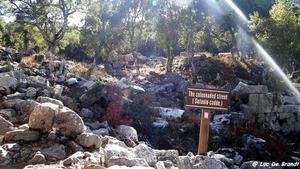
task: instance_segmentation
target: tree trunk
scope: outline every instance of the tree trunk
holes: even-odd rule
[[[238,52],[236,39],[233,31],[231,27],[229,30],[231,35],[232,42],[231,43],[231,52],[233,64],[236,65],[237,63],[237,61],[234,55],[236,54],[234,53],[237,53],[239,58],[239,52]]]

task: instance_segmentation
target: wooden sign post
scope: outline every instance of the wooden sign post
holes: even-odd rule
[[[228,110],[228,105],[229,99],[228,95],[229,93],[228,91],[212,89],[205,89],[190,87],[188,87],[187,90],[187,103],[186,107],[189,108],[198,109],[202,109],[201,119],[200,124],[199,141],[198,148],[198,154],[206,154],[207,152],[208,146],[209,132],[210,124],[211,110],[217,110],[224,111]]]

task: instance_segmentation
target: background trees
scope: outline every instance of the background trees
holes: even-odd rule
[[[168,58],[168,64],[172,63],[172,56],[184,51],[188,53],[205,51],[215,53],[232,51],[236,57],[243,57],[251,54],[251,45],[247,35],[249,33],[259,40],[262,44],[278,61],[282,62],[288,58],[299,58],[299,16],[298,4],[294,4],[294,0],[254,0],[250,1],[242,0],[233,0],[231,1],[244,12],[245,16],[242,20],[238,12],[230,6],[229,1],[202,0],[177,1],[155,0],[126,0],[122,1],[112,0],[50,0],[46,1],[32,0],[7,0],[1,1],[0,14],[15,16],[15,22],[7,23],[2,21],[0,27],[1,43],[12,45],[25,50],[32,48],[46,50],[45,47],[54,52],[60,51],[61,54],[65,54],[70,58],[74,57],[83,60],[87,57],[94,57],[100,60],[104,60],[110,56],[137,51],[146,56],[164,56]],[[80,11],[79,15],[83,15],[82,26],[77,28],[71,26],[69,19],[76,11]],[[170,66],[166,69],[171,72]]]
[[[48,50],[52,52],[52,53],[56,53],[56,48],[58,45],[59,41],[63,38],[65,34],[68,29],[68,22],[69,16],[76,12],[79,4],[80,6],[80,1],[62,0],[52,1],[30,0],[21,0],[23,1],[15,0],[10,0],[10,10],[16,17],[16,21],[25,25],[23,26],[30,25],[36,27],[39,31],[48,46]]]
[[[250,16],[252,24],[251,27],[251,31],[255,33],[256,38],[262,43],[275,58],[281,66],[285,64],[291,60],[289,59],[297,59],[299,56],[299,32],[300,34],[298,22],[299,19],[294,11],[295,6],[294,6],[293,2],[289,1],[280,0],[276,0],[276,3],[272,7],[269,13],[270,17],[261,17],[257,12]]]

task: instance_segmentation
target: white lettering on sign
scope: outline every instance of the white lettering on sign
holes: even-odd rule
[[[208,119],[209,113],[205,112],[204,114],[204,118],[207,119]]]

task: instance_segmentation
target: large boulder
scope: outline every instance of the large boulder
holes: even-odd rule
[[[102,137],[92,133],[83,133],[79,135],[78,135],[75,141],[79,144],[84,147],[95,148],[100,148],[102,145],[102,141],[103,143]]]
[[[163,79],[164,84],[171,83],[175,85],[176,86],[183,80],[184,80],[179,74],[175,73],[171,74],[170,74]]]
[[[138,151],[134,154],[137,154],[138,157],[142,159],[146,160],[146,162],[147,162],[149,166],[154,166],[157,162],[156,151],[145,144],[143,143],[140,144],[135,147],[135,150]]]
[[[58,110],[58,112],[55,116],[53,127],[59,134],[66,136],[74,137],[86,131],[86,128],[80,116],[72,110],[66,107],[62,107],[64,108]]]
[[[138,143],[138,137],[137,132],[133,127],[124,125],[121,125],[117,127],[117,132],[120,137],[125,143],[127,146],[132,147],[136,146]]]
[[[1,76],[0,85],[0,92],[3,88],[4,92],[4,94],[8,95],[9,94],[13,93],[16,89],[17,85],[17,79],[13,77],[7,76],[3,76],[2,78]]]
[[[130,159],[137,158],[137,155],[133,153],[127,149],[118,145],[114,144],[107,144],[104,149],[104,154],[106,166],[110,165],[108,164],[109,160],[113,158],[113,159],[117,157],[121,158],[125,158]]]
[[[20,111],[21,113],[20,119],[19,117],[21,123],[28,123],[29,121],[30,114],[32,113],[36,106],[37,106],[41,103],[39,103],[33,100],[26,100],[22,102]]]
[[[40,96],[35,100],[40,103],[44,103],[48,102],[56,105],[60,107],[58,108],[63,108],[64,105],[63,104],[60,100],[55,99],[47,97]]]
[[[55,116],[58,112],[59,110],[59,106],[55,104],[48,102],[44,103],[43,103],[35,107],[35,108],[31,114],[30,115],[28,124],[30,128],[35,129],[41,130],[43,132],[48,132],[52,130],[52,126],[54,121]]]

